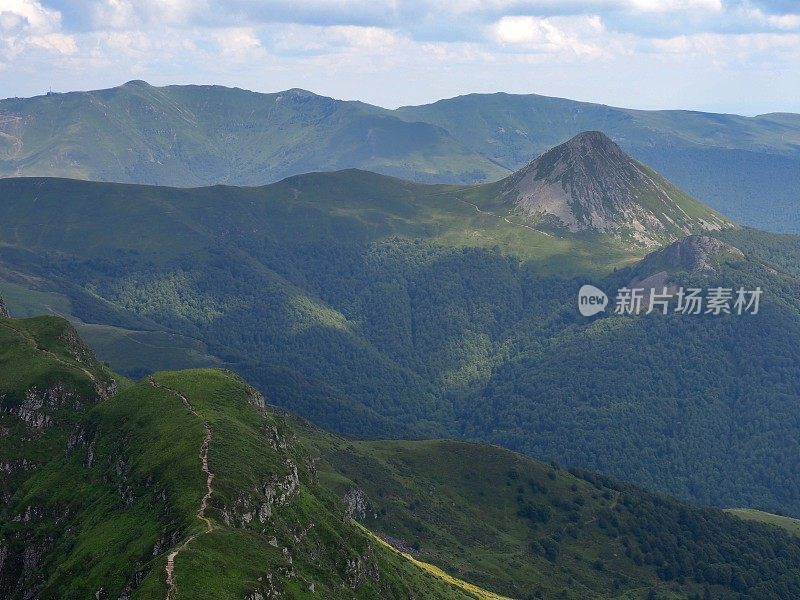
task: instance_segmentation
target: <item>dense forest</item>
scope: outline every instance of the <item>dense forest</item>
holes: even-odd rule
[[[514,253],[519,228],[491,229],[473,207],[450,204],[444,218],[438,187],[423,193],[408,183],[353,172],[291,181],[268,190],[127,188],[70,182],[59,188],[53,180],[32,189],[39,202],[69,203],[69,226],[41,225],[35,216],[25,216],[25,195],[3,209],[14,212],[17,226],[2,235],[18,243],[0,248],[0,274],[20,286],[39,280],[39,292],[68,298],[73,317],[87,323],[105,323],[133,353],[129,330],[164,330],[202,341],[214,357],[258,386],[273,404],[288,407],[329,429],[358,436],[457,437],[491,442],[563,465],[591,469],[695,501],[722,506],[749,506],[800,515],[800,486],[785,474],[800,471],[800,420],[796,408],[800,371],[796,343],[800,330],[800,285],[796,271],[797,238],[744,230],[719,233],[745,253],[746,259],[724,259],[710,275],[674,271],[672,278],[683,285],[763,288],[759,315],[661,315],[580,317],[575,298],[580,285],[591,282],[610,294],[660,263],[652,260],[631,267],[609,266],[607,275],[553,275],[553,264],[565,273],[576,272],[577,248],[605,248],[587,235],[568,240],[532,235],[529,257]],[[491,235],[499,242],[472,243],[469,235]],[[137,207],[134,220],[125,215],[132,199]],[[551,253],[566,243],[574,245],[562,255]],[[455,216],[470,226],[453,230]],[[86,228],[88,215],[102,225]]]

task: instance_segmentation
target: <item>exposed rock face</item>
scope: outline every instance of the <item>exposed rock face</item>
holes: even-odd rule
[[[123,589],[120,595],[118,600],[130,600],[134,592],[140,585],[147,573],[143,571],[137,571],[129,581]]]
[[[21,458],[9,461],[0,461],[0,473],[9,476],[15,475],[17,473],[22,472],[33,471],[38,465],[34,462],[25,458]]]
[[[370,544],[363,555],[347,559],[346,571],[348,584],[355,590],[369,580],[376,582],[380,581],[380,571],[376,562],[373,546]]]
[[[0,296],[0,318],[10,318],[10,316],[2,296]]]
[[[549,151],[509,178],[502,192],[524,214],[534,221],[563,227],[572,232],[589,230],[614,234],[644,246],[653,246],[699,230],[714,230],[726,227],[729,223],[684,194],[665,179],[624,153],[621,148],[601,132],[584,132]],[[683,204],[700,208],[701,217],[689,215]]]
[[[71,326],[65,328],[60,337],[66,347],[77,361],[83,364],[90,364],[96,360],[92,351],[80,337],[76,330]]]
[[[230,507],[225,507],[222,512],[223,521],[226,525],[242,527],[253,523],[256,518],[260,524],[264,524],[272,517],[274,507],[287,505],[300,491],[300,480],[297,465],[292,459],[286,458],[284,462],[286,474],[282,476],[274,474],[258,488],[249,493],[241,494]]]
[[[80,409],[83,401],[73,390],[69,389],[62,383],[57,383],[46,389],[31,388],[26,391],[24,398],[18,406],[5,409],[8,413],[16,416],[29,427],[35,429],[41,429],[51,426],[53,422],[52,414],[58,407],[70,406],[76,410]]]
[[[95,381],[95,390],[98,396],[102,400],[107,400],[116,394],[118,390],[118,385],[116,380],[112,379],[99,379]]]
[[[692,235],[677,241],[647,257],[642,265],[645,269],[650,265],[661,269],[676,270],[684,270],[690,273],[708,276],[716,275],[721,262],[732,260],[744,260],[745,256],[739,249],[727,243],[712,237],[700,235]]]
[[[346,493],[343,498],[346,509],[346,515],[352,519],[363,519],[365,518],[368,505],[368,501],[365,493],[360,488],[353,488]]]
[[[298,472],[296,464],[290,459],[286,459],[285,465],[288,473],[283,477],[275,475],[263,485],[262,493],[266,499],[266,502],[270,507],[276,505],[285,505],[299,492],[300,484]]]

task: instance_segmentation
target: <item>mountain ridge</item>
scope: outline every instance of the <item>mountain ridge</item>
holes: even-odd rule
[[[581,131],[602,129],[636,159],[650,165],[696,197],[735,220],[780,231],[800,229],[793,208],[800,193],[800,121],[785,116],[749,117],[668,111],[639,111],[534,95],[468,95],[421,106],[389,110],[356,101],[342,101],[296,90],[267,94],[219,86],[145,86],[138,84],[98,91],[66,93],[0,101],[0,175],[38,175],[165,185],[192,186],[220,183],[260,185],[303,172],[357,167],[424,182],[467,183],[498,180]]]
[[[305,456],[279,418],[264,409],[262,398],[237,376],[217,370],[160,373],[138,383],[119,378],[119,390],[105,398],[92,394],[90,373],[80,366],[87,363],[101,375],[107,371],[93,359],[66,358],[71,351],[59,332],[71,330],[65,321],[50,316],[24,320],[0,319],[0,428],[0,456],[4,476],[0,486],[0,595],[5,598],[107,598],[142,599],[306,597],[403,598],[407,597],[461,599],[476,597],[450,582],[432,577],[382,547],[343,517],[342,503],[317,484]],[[28,347],[21,334],[31,335],[48,349]]]
[[[691,600],[707,596],[728,600],[750,597],[778,600],[800,589],[800,540],[773,526],[742,521],[719,510],[696,508],[595,474],[549,466],[500,448],[449,440],[360,440],[332,435],[282,409],[275,409],[239,376],[215,368],[159,373],[137,382],[115,376],[119,388],[105,399],[94,395],[85,364],[104,377],[109,372],[90,356],[72,354],[81,344],[63,318],[39,317],[25,320],[0,319],[0,465],[7,476],[0,483],[0,594],[12,600],[27,598],[213,599],[322,598],[452,600],[498,600],[504,597],[578,600],[588,597],[643,600],[658,597]],[[48,386],[47,400],[33,409],[41,419],[18,407]],[[14,460],[13,452],[28,451],[29,461]],[[38,340],[39,348],[26,343],[27,334]]]

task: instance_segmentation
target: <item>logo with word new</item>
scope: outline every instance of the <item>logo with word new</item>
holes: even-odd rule
[[[759,313],[761,297],[764,291],[759,287],[752,289],[725,287],[712,287],[705,290],[698,288],[673,288],[663,287],[659,290],[655,288],[636,288],[622,287],[616,292],[613,315],[634,315],[658,313],[665,315],[670,314],[719,316],[730,315],[755,315]],[[581,316],[590,317],[606,310],[610,300],[603,291],[592,285],[587,284],[580,288],[578,296],[578,306]]]
[[[605,310],[609,302],[608,296],[600,289],[592,285],[587,284],[581,287],[578,294],[578,306],[580,314],[585,317],[591,317]]]

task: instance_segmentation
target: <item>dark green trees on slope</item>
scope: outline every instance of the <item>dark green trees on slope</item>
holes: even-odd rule
[[[387,436],[459,436],[492,442],[561,464],[593,469],[689,499],[722,506],[752,506],[800,515],[800,489],[793,476],[800,462],[796,400],[800,384],[798,278],[788,267],[794,260],[794,237],[773,238],[747,229],[720,233],[745,251],[746,259],[724,263],[714,276],[681,275],[686,284],[761,287],[765,290],[761,314],[749,317],[611,317],[586,321],[575,310],[577,288],[590,281],[610,292],[645,273],[625,269],[642,251],[589,231],[553,236],[524,226],[521,216],[475,189],[420,185],[353,171],[298,177],[264,188],[208,188],[185,190],[53,180],[7,180],[0,182],[0,279],[17,306],[72,315],[91,340],[113,338],[119,349],[116,366],[128,365],[130,375],[143,375],[141,359],[169,344],[143,345],[129,336],[164,330],[189,352],[200,342],[216,362],[240,373],[277,403],[341,433]]]
[[[171,598],[175,599],[340,598],[497,599],[493,591],[519,598],[645,598],[790,599],[800,594],[800,540],[773,526],[742,521],[721,511],[696,508],[591,474],[565,472],[497,448],[459,442],[387,442],[340,439],[263,403],[263,398],[237,376],[216,369],[161,373],[134,383],[116,376],[96,361],[63,319],[44,317],[24,320],[0,319],[0,462],[6,475],[0,495],[0,594],[4,598]],[[352,516],[404,550],[490,592],[471,587],[401,556],[351,521]]]

